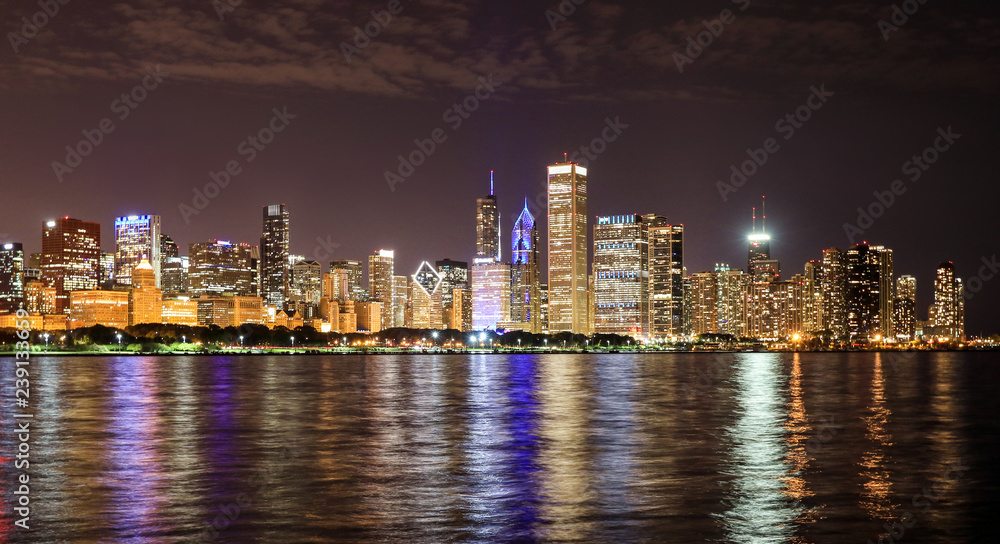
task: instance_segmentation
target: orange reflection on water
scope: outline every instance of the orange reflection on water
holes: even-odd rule
[[[888,521],[895,517],[894,512],[899,505],[892,504],[892,484],[888,467],[888,457],[885,450],[893,445],[892,438],[886,428],[891,412],[886,405],[885,390],[885,379],[882,366],[881,353],[877,353],[875,361],[871,388],[872,400],[864,418],[867,428],[866,437],[871,441],[871,447],[863,455],[860,465],[862,469],[860,474],[864,480],[860,504],[872,519]]]

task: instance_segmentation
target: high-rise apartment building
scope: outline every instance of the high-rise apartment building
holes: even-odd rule
[[[962,281],[956,274],[954,264],[950,262],[941,262],[936,271],[934,290],[933,318],[934,336],[944,341],[961,342],[964,338],[964,293]]]
[[[692,335],[696,336],[704,334],[719,333],[719,296],[718,273],[712,270],[693,274],[688,280],[689,289],[688,298],[688,312],[690,316],[690,330]]]
[[[412,307],[410,299],[411,293],[410,279],[406,276],[393,276],[392,296],[393,300],[392,304],[393,316],[393,327],[401,328],[406,326],[406,317],[408,309]]]
[[[642,215],[598,216],[594,229],[594,259],[593,263],[594,287],[594,325],[596,333],[626,335],[642,337],[650,333],[649,321],[650,317],[648,233]]]
[[[670,225],[664,217],[650,214],[643,217],[643,221],[647,225],[648,235],[650,336],[657,341],[681,337],[684,332],[684,260],[683,225]]]
[[[189,254],[190,262],[188,278],[190,293],[204,295],[230,293],[243,296],[252,296],[254,291],[253,252],[249,244],[241,243],[235,244],[228,241],[213,240],[208,242],[189,244]]]
[[[864,242],[849,250],[846,255],[847,271],[846,291],[847,331],[851,342],[880,341],[891,337],[893,316],[892,303],[894,289],[893,274],[892,251],[882,246],[870,246]]]
[[[265,304],[283,307],[288,294],[288,285],[290,278],[289,247],[289,214],[285,204],[263,206],[263,231],[259,247],[260,253],[260,294]]]
[[[6,243],[0,246],[0,313],[14,313],[25,303],[24,255],[22,243]]]
[[[842,340],[847,337],[847,281],[848,271],[846,253],[836,248],[831,248],[823,251],[822,268],[822,325],[821,329],[829,331],[835,339]]]
[[[739,269],[731,269],[728,264],[716,264],[715,272],[717,291],[716,299],[718,307],[718,329],[720,333],[739,337],[746,336],[744,307],[747,287],[750,283],[750,277]]]
[[[382,303],[381,315],[382,323],[382,329],[388,329],[395,326],[394,287],[394,251],[388,250],[380,250],[373,255],[369,255],[368,264],[369,300]]]
[[[78,290],[95,290],[98,286],[101,270],[101,237],[100,224],[65,217],[47,221],[43,224],[42,241],[41,276],[46,283],[56,289],[56,313],[68,313],[70,305],[68,293]]]
[[[909,342],[915,339],[916,327],[916,279],[911,275],[902,275],[896,281],[896,297],[894,303],[894,326],[896,339],[902,342]]]
[[[132,286],[131,273],[140,262],[145,259],[153,269],[157,287],[161,287],[161,219],[159,215],[133,215],[115,218],[114,228],[115,232],[115,268],[114,279],[116,284],[122,286]]]
[[[589,328],[588,288],[587,197],[587,169],[577,163],[566,161],[548,167],[548,270],[549,330],[553,333],[566,331],[585,335]]]

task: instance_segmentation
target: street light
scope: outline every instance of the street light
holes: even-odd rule
[[[242,336],[239,337],[240,343],[241,350],[243,347],[243,341],[244,337]]]
[[[43,334],[44,340],[45,338],[45,349],[47,352],[47,343],[49,335],[47,332]]]
[[[117,334],[118,344],[119,342],[119,352],[121,352],[121,341],[122,337],[121,334]]]
[[[290,337],[291,343],[291,348],[294,349],[294,336],[292,336]]]

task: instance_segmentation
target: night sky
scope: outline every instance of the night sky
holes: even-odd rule
[[[996,2],[896,2],[914,13],[896,30],[889,29],[894,11],[892,2],[803,2],[748,0],[701,2],[584,2],[572,12],[557,2],[370,1],[245,0],[217,15],[225,0],[104,2],[71,0],[27,39],[12,38],[40,8],[36,0],[5,0],[0,18],[6,38],[0,52],[0,181],[3,201],[0,241],[23,241],[27,252],[40,251],[42,221],[64,215],[102,223],[104,250],[113,250],[113,217],[145,213],[162,215],[163,231],[182,245],[217,238],[258,244],[263,204],[288,203],[293,251],[311,258],[364,258],[381,247],[397,250],[397,274],[412,274],[422,260],[473,259],[476,198],[489,192],[489,170],[495,170],[507,259],[510,230],[525,198],[544,205],[545,167],[601,137],[609,121],[622,133],[589,163],[589,216],[656,212],[686,226],[686,264],[690,274],[723,262],[745,268],[752,209],[765,193],[773,253],[787,278],[828,247],[850,247],[844,227],[898,179],[906,190],[858,239],[894,248],[896,275],[913,274],[918,280],[918,317],[925,320],[937,264],[950,259],[967,281],[1000,251],[996,205],[1000,15]],[[966,307],[969,334],[1000,332],[1000,279],[986,282]],[[446,138],[413,174],[390,190],[385,174],[436,130]],[[771,137],[778,149],[725,201],[717,185]],[[106,118],[113,130],[61,181],[52,167]],[[204,209],[185,217],[180,208],[233,160],[242,170]],[[915,182],[902,169],[949,128],[959,136]],[[499,84],[457,128],[453,108],[490,78]],[[283,130],[253,156],[240,144],[272,123],[275,108],[295,117],[274,123]],[[829,95],[793,133],[778,120],[806,105],[814,87]],[[720,34],[679,69],[677,54],[687,55],[688,38],[709,37],[704,20]],[[347,60],[341,43],[355,44],[356,28],[367,25],[379,33]],[[131,108],[120,98],[144,80],[151,89]],[[400,10],[383,26],[370,11]],[[544,235],[544,207],[531,206]],[[330,253],[316,239],[340,245]]]

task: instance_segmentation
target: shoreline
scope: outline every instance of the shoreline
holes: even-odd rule
[[[770,354],[799,353],[883,353],[887,354],[906,353],[937,353],[950,352],[959,353],[998,352],[1000,348],[984,349],[933,349],[911,350],[660,350],[656,349],[630,350],[540,349],[456,350],[452,349],[391,351],[383,350],[349,350],[314,348],[291,349],[287,348],[279,348],[274,351],[249,350],[198,351],[141,352],[137,351],[77,352],[48,351],[44,352],[31,352],[29,357],[76,357],[147,356],[166,357],[193,356],[299,356],[416,355],[632,355],[659,354],[747,354],[751,353]],[[15,352],[0,352],[0,357],[15,357]]]

